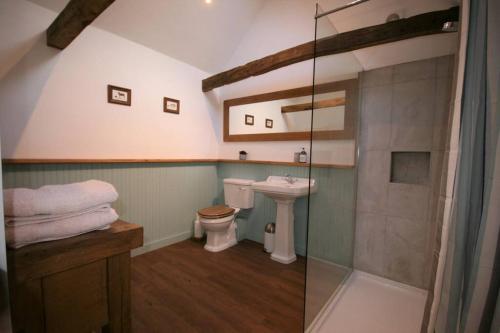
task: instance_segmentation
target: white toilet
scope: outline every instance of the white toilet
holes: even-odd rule
[[[225,205],[221,205],[204,208],[198,211],[197,217],[202,227],[206,231],[207,237],[207,242],[204,247],[205,251],[218,252],[237,244],[235,217],[241,209],[246,209],[254,207],[254,193],[251,187],[254,180],[242,179],[228,178],[224,180],[224,189]]]

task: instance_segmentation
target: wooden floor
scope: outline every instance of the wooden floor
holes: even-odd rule
[[[211,253],[203,249],[203,243],[192,240],[188,240],[132,258],[132,322],[133,332],[283,332],[302,332],[303,326],[305,260],[300,257],[296,263],[285,265],[272,261],[267,254],[262,251],[262,245],[246,240],[224,251],[217,253]]]

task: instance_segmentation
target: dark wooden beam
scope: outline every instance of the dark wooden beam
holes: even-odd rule
[[[71,0],[50,26],[47,30],[47,45],[61,50],[65,48],[90,24],[110,5],[115,1],[113,0]]]
[[[319,109],[340,106],[345,105],[345,98],[341,97],[342,98],[336,98],[323,100],[314,102],[314,109]],[[301,104],[287,105],[281,107],[281,113],[287,113],[305,111],[312,110],[312,103],[303,103]]]
[[[364,48],[427,35],[447,33],[441,29],[445,22],[459,20],[459,7],[453,7],[449,9],[425,13],[407,18],[367,27],[319,39],[316,44],[316,56],[324,56],[342,53]],[[314,58],[315,42],[311,41],[279,52],[212,76],[202,81],[202,90],[206,92],[216,88],[254,76],[260,75],[279,68]]]

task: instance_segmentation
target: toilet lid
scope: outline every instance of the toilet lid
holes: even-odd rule
[[[205,208],[199,210],[198,213],[201,217],[208,219],[216,219],[226,217],[231,215],[234,214],[235,210],[236,209],[232,208],[222,205],[216,205],[218,206],[214,206]]]

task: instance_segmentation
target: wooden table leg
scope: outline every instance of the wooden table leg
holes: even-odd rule
[[[114,333],[127,333],[131,331],[131,310],[130,287],[130,252],[126,252],[107,259],[108,275],[108,286],[109,324],[104,330],[105,332]]]
[[[34,333],[41,332],[45,332],[45,325],[43,305],[42,286],[41,279],[34,279],[26,282],[21,286],[15,286],[13,281],[11,284],[11,308],[13,320],[13,328],[14,332],[20,331]]]

